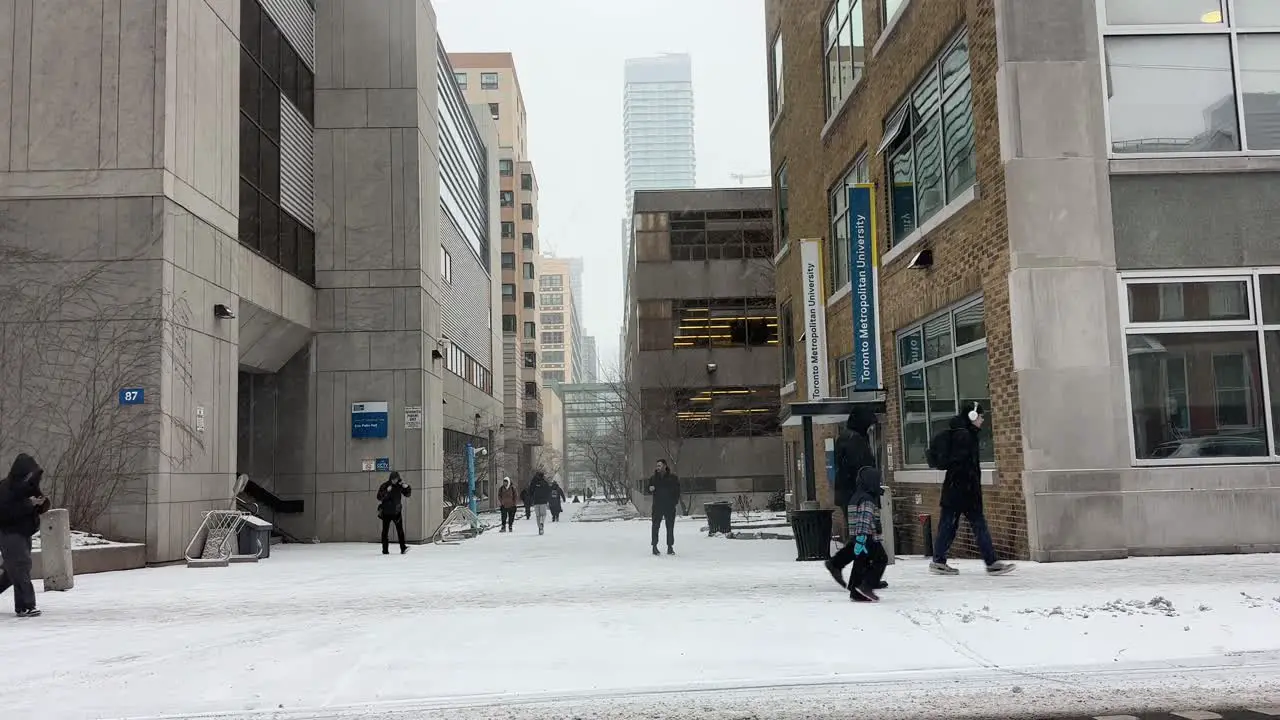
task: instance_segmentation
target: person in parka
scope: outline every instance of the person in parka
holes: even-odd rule
[[[32,538],[39,530],[40,516],[49,510],[51,504],[40,488],[43,470],[31,455],[19,454],[15,459],[8,474],[0,483],[0,558],[2,565],[0,572],[0,594],[13,587],[16,616],[24,618],[38,616],[35,591],[31,578],[32,566]]]
[[[933,442],[945,442],[945,447],[930,449],[930,454],[940,459],[946,474],[941,492],[941,512],[933,559],[929,567],[930,572],[937,575],[955,576],[960,572],[947,563],[947,554],[957,534],[962,514],[968,521],[989,575],[1003,575],[1013,571],[1016,565],[998,560],[984,513],[981,480],[979,432],[984,424],[985,414],[979,403],[973,402],[950,422],[949,432],[939,435]]]
[[[553,493],[552,488],[541,470],[535,472],[527,489],[531,501],[533,505],[538,528],[539,535],[543,535],[545,531],[545,524],[548,512],[548,507]]]
[[[382,549],[382,554],[389,554],[389,531],[391,524],[395,525],[401,554],[408,553],[409,547],[405,540],[405,533],[402,514],[403,510],[402,505],[403,499],[411,496],[413,490],[402,478],[398,472],[393,471],[386,482],[379,487],[376,498],[379,502],[378,516],[382,521],[381,537]]]
[[[513,525],[518,504],[519,496],[509,477],[505,477],[498,493],[500,505],[502,534],[513,530]]]
[[[856,505],[853,498],[863,492],[859,485],[861,476],[868,470],[876,471],[876,478],[880,477],[876,464],[876,458],[870,443],[870,430],[878,421],[876,414],[869,406],[856,406],[849,416],[844,429],[835,443],[834,454],[836,476],[834,486],[834,503],[839,512],[840,519],[839,536],[844,544],[838,552],[824,564],[838,585],[854,590],[854,585],[846,583],[843,577],[843,570],[860,557],[850,535],[851,516],[850,505]],[[888,585],[878,579],[873,589],[884,589]],[[878,509],[879,496],[877,492],[876,499]]]
[[[556,480],[551,483],[551,494],[549,500],[548,507],[551,514],[551,518],[552,522],[558,522],[558,519],[562,512],[563,508],[563,503],[566,499],[565,494]]]

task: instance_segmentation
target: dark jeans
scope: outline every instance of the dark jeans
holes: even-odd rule
[[[516,515],[516,508],[514,507],[508,508],[504,506],[501,510],[501,514],[502,526],[513,530],[513,525]]]
[[[967,518],[976,540],[982,558],[988,566],[998,561],[983,510],[979,508],[962,511],[943,508],[942,511],[935,546],[934,563],[945,564],[947,560],[947,555],[958,533],[960,519],[962,514]]]
[[[531,505],[527,503],[524,507],[526,519],[531,519]]]
[[[881,542],[869,539],[866,545],[867,552],[854,558],[848,586],[852,590],[858,587],[868,587],[874,590],[882,579],[888,564],[888,556]],[[851,542],[845,546],[850,549],[850,555],[855,544]]]
[[[676,514],[676,508],[654,508],[652,512],[651,541],[652,546],[657,547],[659,540],[659,533],[660,527],[665,521],[667,546],[670,548],[674,546],[674,525]]]
[[[397,536],[400,547],[403,549],[407,547],[405,540],[405,532],[403,522],[402,515],[382,517],[381,541],[384,554],[389,551],[389,529],[393,523],[397,532]]]
[[[36,597],[31,578],[32,564],[32,538],[20,534],[0,533],[0,554],[3,568],[0,572],[0,594],[13,586],[14,592],[15,612],[36,609]]]

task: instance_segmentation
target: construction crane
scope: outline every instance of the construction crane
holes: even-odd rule
[[[767,179],[771,179],[772,175],[769,171],[760,171],[759,172],[745,173],[731,173],[730,177],[736,181],[740,185],[745,185],[747,179],[757,179],[762,178]]]

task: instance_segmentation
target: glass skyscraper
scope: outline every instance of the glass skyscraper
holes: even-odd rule
[[[690,56],[683,54],[669,54],[656,57],[629,59],[625,63],[624,126],[626,217],[630,221],[634,193],[639,190],[686,189],[695,187],[694,103]]]

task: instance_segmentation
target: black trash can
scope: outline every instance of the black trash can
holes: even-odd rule
[[[830,558],[830,546],[832,534],[832,509],[824,510],[795,510],[791,512],[791,524],[795,539],[798,554],[797,561],[824,561]]]
[[[732,507],[730,503],[725,501],[704,503],[704,508],[707,518],[709,535],[718,534],[726,534],[731,532],[731,523]]]
[[[272,524],[255,516],[246,516],[238,534],[238,546],[239,554],[259,557],[259,559],[266,559],[270,556]],[[262,548],[259,556],[259,548]]]

